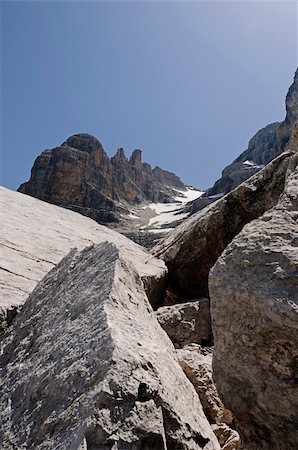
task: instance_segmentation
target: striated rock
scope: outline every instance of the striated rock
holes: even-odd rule
[[[128,214],[129,205],[146,201],[155,202],[172,201],[175,194],[172,188],[187,189],[177,176],[159,168],[151,169],[150,165],[142,162],[142,150],[135,150],[129,160],[126,157],[123,149],[118,149],[116,155],[110,159],[97,139],[89,134],[78,134],[68,138],[61,146],[46,150],[35,160],[31,173],[30,180],[19,187],[19,191],[47,202],[68,208],[87,216],[101,223],[119,223],[123,214]]]
[[[81,253],[72,250],[38,285],[15,320],[15,324],[5,333],[0,354],[2,400],[0,406],[3,420],[0,426],[1,449],[5,450],[27,448],[39,450],[66,449],[161,450],[166,449],[219,450],[219,445],[203,412],[198,396],[179,365],[172,344],[160,327],[145,294],[142,283],[135,269],[127,261],[126,254],[108,242],[85,248]]]
[[[1,258],[0,269],[0,330],[6,327],[16,314],[36,285],[44,276],[55,265],[74,247],[81,249],[91,244],[106,241],[112,242],[125,253],[128,264],[135,267],[143,282],[148,296],[153,305],[157,305],[160,299],[165,281],[166,271],[164,263],[156,259],[144,249],[118,233],[100,225],[92,220],[79,214],[4,188],[0,188],[0,201],[1,211],[6,211],[1,218],[2,231],[0,239]]]
[[[168,284],[184,298],[189,298],[209,296],[208,287],[208,275],[211,268],[225,248],[240,231],[244,225],[257,218],[276,204],[284,188],[286,171],[293,152],[289,151],[279,156],[260,171],[233,191],[223,197],[187,219],[162,241],[152,249],[153,255],[161,258],[165,261],[169,271]]]
[[[258,131],[254,137],[250,141],[247,149],[233,162],[223,170],[221,178],[217,180],[213,187],[207,190],[202,197],[194,202],[192,212],[194,213],[202,209],[209,203],[213,202],[219,197],[229,192],[261,169],[278,155],[285,151],[290,139],[294,124],[298,119],[298,68],[295,74],[293,83],[289,89],[286,98],[286,116],[283,122],[277,122],[269,125]]]
[[[268,211],[260,218],[246,225],[241,232],[231,243],[216,263],[210,274],[209,281],[211,301],[211,312],[215,344],[213,366],[215,380],[221,397],[227,407],[231,409],[245,450],[287,450],[297,448],[298,398],[297,382],[298,338],[297,313],[298,309],[298,166],[298,152],[289,161],[287,178],[284,192],[277,205]]]
[[[183,347],[191,343],[204,344],[202,345],[210,344],[212,337],[209,303],[208,299],[204,298],[199,300],[171,306],[159,307],[155,314],[159,323],[169,336],[176,348]]]
[[[225,408],[220,398],[215,385],[212,374],[212,347],[203,347],[196,344],[186,345],[183,349],[176,350],[180,364],[189,380],[192,382],[199,396],[206,416],[209,422],[219,424],[225,423],[231,425],[233,421],[232,412]]]

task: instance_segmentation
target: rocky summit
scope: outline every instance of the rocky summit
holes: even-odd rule
[[[118,149],[115,156],[109,158],[102,145],[96,138],[88,134],[77,134],[70,137],[60,146],[43,151],[37,158],[32,168],[30,180],[19,187],[19,191],[47,202],[68,208],[92,218],[100,223],[120,222],[122,214],[129,214],[131,205],[136,205],[142,202],[171,202],[176,193],[173,189],[186,190],[185,186],[176,175],[156,167],[152,169],[150,165],[142,162],[142,150],[135,150],[128,160],[122,147]]]

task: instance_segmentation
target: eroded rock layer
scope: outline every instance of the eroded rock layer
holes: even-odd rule
[[[204,414],[197,394],[178,363],[174,348],[169,339],[159,325],[145,294],[142,283],[135,269],[127,263],[125,254],[109,243],[103,243],[85,249],[80,253],[73,250],[40,282],[15,320],[14,325],[5,333],[0,354],[1,380],[1,418],[0,433],[1,449],[8,450],[23,448],[42,450],[88,448],[92,449],[163,450],[183,449],[188,450],[219,450],[220,446]]]

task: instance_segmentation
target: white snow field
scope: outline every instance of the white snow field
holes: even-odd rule
[[[165,233],[170,231],[174,228],[171,225],[177,221],[188,217],[190,212],[184,212],[185,205],[190,202],[200,197],[204,193],[191,187],[187,187],[187,191],[174,190],[178,193],[175,198],[176,202],[172,203],[153,203],[143,206],[139,209],[135,209],[130,215],[130,219],[137,219],[142,223],[141,230],[145,231],[149,231],[154,233],[163,232]]]

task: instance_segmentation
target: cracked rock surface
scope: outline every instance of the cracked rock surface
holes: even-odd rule
[[[228,244],[239,234],[245,224],[259,217],[265,212],[277,204],[278,200],[284,189],[286,174],[290,158],[295,152],[287,151],[275,159],[247,181],[223,197],[187,219],[163,240],[152,249],[153,255],[161,258],[165,261],[169,271],[169,283],[171,287],[185,298],[204,297],[209,297],[208,282],[209,271]]]
[[[110,243],[102,243],[85,249],[81,252],[72,250],[37,286],[16,318],[13,326],[5,332],[1,350],[1,413],[2,421],[0,435],[3,450],[23,449],[50,450],[104,449],[123,450],[171,450],[175,449],[194,450],[219,450],[220,446],[205,416],[198,396],[194,388],[181,369],[173,345],[158,323],[152,308],[146,297],[140,277],[134,268],[127,262],[126,253]]]
[[[289,161],[285,189],[277,205],[258,219],[245,226],[240,234],[236,237],[217,261],[209,276],[212,323],[215,341],[213,367],[216,384],[223,401],[233,414],[237,428],[241,435],[244,450],[287,450],[297,448],[298,398],[297,382],[298,340],[298,324],[297,319],[298,299],[298,152]]]
[[[4,328],[17,311],[23,304],[38,282],[74,247],[81,249],[92,244],[107,241],[112,242],[125,253],[128,262],[134,266],[141,277],[150,300],[154,305],[158,300],[166,273],[165,264],[153,257],[143,248],[118,233],[100,225],[91,219],[69,210],[43,202],[26,195],[0,187],[1,221],[0,256],[0,331]]]

